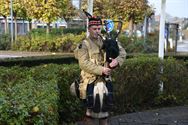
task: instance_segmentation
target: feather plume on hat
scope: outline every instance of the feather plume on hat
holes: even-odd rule
[[[89,13],[84,10],[83,11],[89,20],[89,27],[95,25],[102,25],[102,21],[100,17],[93,16]]]

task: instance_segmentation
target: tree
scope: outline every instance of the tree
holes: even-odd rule
[[[0,4],[1,2],[0,7],[0,16],[3,16],[4,17],[5,25],[4,24],[5,33],[8,33],[9,32],[9,28],[8,25],[9,27],[8,23],[7,18],[10,14],[10,1],[8,0],[0,0]]]
[[[67,11],[67,5],[69,1],[70,0],[13,0],[13,13],[15,24],[15,39],[17,35],[17,17],[18,17],[29,20],[31,23],[31,19],[36,19],[45,22],[47,25],[47,33],[49,33],[50,26],[50,22],[51,23],[59,18],[63,18],[62,17]],[[10,14],[10,0],[0,0],[0,15],[4,17],[5,19],[5,32],[7,33],[8,31],[7,16],[11,15]]]
[[[103,18],[114,18],[115,12],[117,12],[113,10],[116,10],[112,7],[115,7],[111,5],[113,5],[113,1],[117,1],[115,0],[95,0],[93,4],[94,4],[93,7],[93,14],[95,15],[99,15]],[[87,0],[82,0],[82,9],[83,9],[87,10],[88,6],[87,4]]]
[[[99,15],[100,15],[104,18],[108,18],[117,19],[118,17],[122,17],[122,19],[129,22],[129,25],[130,35],[132,35],[133,29],[134,24],[137,24],[143,21],[145,16],[146,15],[148,14],[147,10],[149,9],[147,8],[152,8],[148,5],[148,1],[146,0],[95,0],[94,3],[94,14]],[[83,4],[83,7],[87,8],[87,4],[86,0],[85,0]]]
[[[145,15],[147,15],[147,11],[150,6],[148,5],[148,1],[146,0],[123,0],[125,1],[120,1],[120,5],[118,9],[118,13],[122,14],[122,17],[126,18],[124,19],[128,21],[129,21],[129,35],[131,36],[133,34],[134,24],[139,24],[137,23],[143,22]]]
[[[47,34],[49,33],[50,29],[50,24],[54,21],[61,17],[64,13],[65,12],[68,0],[25,0],[26,4],[25,2],[27,9],[27,13],[30,18],[40,20],[46,23],[47,25],[47,31],[46,29]]]
[[[118,2],[119,0],[96,0],[94,3],[94,13],[95,15],[99,15],[103,17],[104,18],[109,18],[116,19],[121,16],[121,15],[117,13],[118,8],[119,4],[119,2]]]
[[[15,25],[14,24],[15,29],[14,27],[15,39],[16,41],[17,37],[17,17],[21,17],[25,16],[23,15],[25,12],[26,11],[22,3],[23,3],[23,0],[13,0],[13,13]]]
[[[22,3],[22,0],[13,0],[13,14],[15,23],[15,27],[14,30],[15,28],[14,34],[15,32],[15,38],[17,38],[17,16],[22,17],[25,10],[24,9],[21,3]],[[7,17],[10,16],[10,0],[0,0],[0,15],[2,15],[4,17],[5,21],[5,33],[8,33],[8,28],[9,30],[8,26]]]
[[[67,21],[71,19],[77,15],[79,11],[76,9],[77,8],[73,6],[72,1],[69,1],[67,4],[67,8],[63,14],[64,19]]]

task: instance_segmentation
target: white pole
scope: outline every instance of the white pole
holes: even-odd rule
[[[159,51],[158,55],[161,60],[163,61],[164,57],[164,49],[165,35],[164,36],[165,32],[165,14],[166,4],[166,0],[161,0],[161,7],[160,22],[160,26],[159,41]],[[163,82],[161,79],[160,84],[160,88],[159,92],[163,92]],[[161,76],[163,73],[163,63],[161,63],[160,70]]]
[[[87,1],[88,3],[88,7],[87,12],[91,14],[92,16],[93,14],[93,0],[89,0]],[[88,27],[88,18],[87,20],[87,35],[86,33],[87,37],[89,36]]]
[[[143,32],[144,40],[144,45],[146,41],[147,26],[147,16],[145,16],[144,21],[144,25],[143,30],[144,34]]]
[[[79,0],[79,10],[81,10],[82,0]]]
[[[92,16],[93,14],[93,0],[88,0],[88,10],[87,10]]]
[[[10,4],[11,10],[11,46],[13,46],[13,0],[11,0],[11,6]]]
[[[159,37],[159,50],[158,54],[159,58],[164,59],[164,48],[165,34],[164,36],[165,32],[165,14],[166,4],[166,0],[161,0],[162,4],[161,2],[161,7],[160,22],[160,28],[159,32],[160,30]]]

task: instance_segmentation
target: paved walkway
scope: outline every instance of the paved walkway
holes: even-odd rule
[[[164,108],[148,111],[142,112],[130,113],[118,116],[111,117],[110,120],[109,118],[110,124],[108,125],[188,125],[188,106],[180,106],[178,107]],[[85,125],[81,122],[78,122],[77,125]],[[95,124],[96,125],[98,125],[97,120]]]
[[[62,53],[48,52],[31,52],[17,51],[0,51],[0,59],[3,58],[14,58],[25,57],[40,56],[55,55],[60,55],[64,56],[69,55],[67,56],[71,55],[71,56],[74,54],[70,53]]]
[[[73,54],[69,53],[62,53],[46,52],[25,52],[19,51],[21,52],[17,51],[0,51],[0,59],[3,58],[16,58],[20,57],[35,56],[39,56],[54,55],[64,55],[64,56],[68,55],[71,56],[69,55],[73,56]],[[187,54],[188,52],[188,40],[182,40],[184,41],[179,42],[181,41],[178,41],[177,46],[177,52],[180,53]]]
[[[179,42],[181,41],[178,41],[177,46],[177,52],[188,52],[188,40],[182,40],[184,41]]]

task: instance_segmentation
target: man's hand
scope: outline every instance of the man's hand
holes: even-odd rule
[[[105,75],[110,75],[111,71],[111,69],[106,67],[103,67],[102,73]]]
[[[111,62],[109,65],[110,68],[114,68],[118,66],[118,62],[117,59],[110,58]]]

